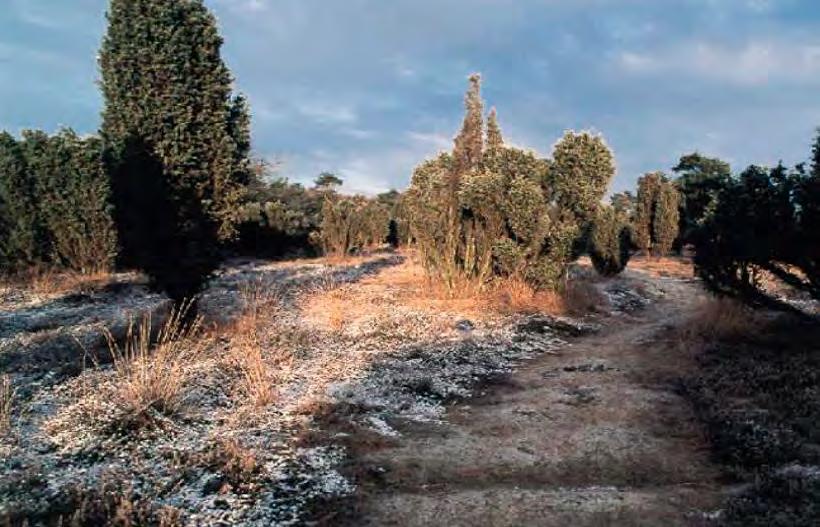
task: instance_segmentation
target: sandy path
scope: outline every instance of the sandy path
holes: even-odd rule
[[[606,320],[603,331],[576,339],[559,356],[545,355],[523,366],[503,383],[488,387],[484,396],[451,407],[444,424],[428,425],[409,423],[399,428],[403,436],[392,446],[361,453],[354,461],[360,471],[361,498],[353,525],[470,526],[701,525],[699,510],[710,510],[718,503],[720,491],[716,470],[708,463],[706,447],[687,402],[674,392],[674,379],[693,362],[670,338],[670,329],[697,305],[698,285],[688,282],[656,278],[666,297],[642,311]]]

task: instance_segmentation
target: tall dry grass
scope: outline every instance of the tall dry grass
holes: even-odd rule
[[[172,309],[166,321],[155,332],[150,314],[144,316],[138,323],[130,322],[123,344],[119,343],[110,331],[106,330],[105,334],[113,363],[119,399],[133,418],[139,418],[148,415],[152,410],[167,414],[176,413],[186,401],[185,390],[191,379],[190,366],[202,358],[210,344],[210,339],[204,334],[201,317],[190,317],[191,302]]]
[[[242,315],[238,318],[230,332],[230,353],[229,359],[241,373],[240,394],[251,407],[265,407],[275,402],[278,398],[278,387],[286,381],[293,369],[293,355],[290,351],[272,345],[271,339],[266,338],[269,331],[276,331],[275,319],[281,314],[281,300],[275,291],[257,284],[243,288],[242,297],[244,306]]]
[[[0,279],[0,285],[10,288],[25,290],[39,296],[48,296],[73,292],[87,292],[92,291],[110,282],[112,277],[111,273],[104,271],[98,271],[87,273],[82,273],[70,270],[57,269],[50,267],[35,266],[26,270]]]
[[[488,288],[485,294],[485,302],[495,310],[505,314],[530,314],[545,313],[555,315],[564,313],[567,309],[566,300],[560,293],[553,291],[540,291],[536,290],[524,280],[513,278],[495,280]]]

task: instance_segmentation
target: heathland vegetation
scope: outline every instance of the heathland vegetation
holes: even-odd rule
[[[469,76],[462,123],[451,148],[418,163],[406,188],[376,195],[348,195],[341,177],[326,171],[306,186],[278,176],[278,168],[254,157],[249,100],[235,92],[215,18],[201,0],[109,0],[107,31],[98,58],[104,107],[99,131],[85,136],[71,130],[0,132],[0,415],[0,440],[19,434],[20,441],[0,442],[0,496],[15,507],[0,506],[0,523],[175,525],[190,511],[215,521],[295,524],[309,514],[330,519],[313,500],[353,492],[336,470],[338,443],[360,458],[397,446],[401,428],[418,421],[444,426],[451,404],[541,354],[550,360],[503,389],[534,386],[530,409],[514,405],[494,430],[495,414],[437,438],[448,454],[442,462],[400,464],[402,457],[346,471],[376,495],[387,481],[413,499],[459,475],[478,488],[494,480],[506,493],[520,482],[557,488],[605,494],[623,488],[677,492],[668,503],[689,503],[692,477],[709,488],[695,499],[700,514],[719,491],[693,422],[699,417],[717,460],[735,478],[753,481],[751,493],[731,497],[724,519],[730,526],[788,511],[784,525],[814,525],[820,513],[794,511],[794,502],[817,508],[817,357],[808,338],[797,340],[784,333],[796,327],[816,336],[815,303],[820,300],[820,134],[805,165],[752,166],[735,174],[727,162],[695,152],[682,156],[670,172],[653,171],[638,178],[635,190],[608,195],[616,173],[616,154],[596,131],[565,131],[547,155],[506,142],[499,110],[485,108],[480,74]],[[106,285],[61,296],[26,297],[43,274],[99,279]],[[590,526],[623,519],[619,510],[589,517]],[[585,339],[593,331],[604,332],[580,343],[578,355],[561,352],[569,339]],[[510,429],[520,436],[521,450],[507,460]],[[105,463],[123,469],[112,484],[100,474]],[[510,465],[473,467],[497,457]],[[424,461],[432,449],[416,444]],[[651,509],[652,522],[669,511]],[[751,324],[767,327],[760,339]]]

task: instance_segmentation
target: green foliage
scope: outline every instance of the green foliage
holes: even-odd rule
[[[601,207],[591,230],[589,252],[593,264],[597,272],[603,276],[614,276],[622,272],[626,267],[631,255],[631,238],[627,218],[613,207]]]
[[[767,271],[791,286],[808,293],[815,298],[820,298],[820,276],[818,272],[820,216],[817,212],[820,205],[820,171],[815,164],[809,173],[802,166],[790,171],[781,165],[770,170],[755,166],[750,167],[728,183],[718,196],[716,208],[696,231],[694,237],[696,270],[709,288],[719,294],[738,297],[752,304],[775,305],[779,303],[761,288],[761,271]]]
[[[569,263],[575,256],[574,247],[601,199],[614,172],[613,156],[601,138],[585,133],[567,135],[556,147],[557,164],[541,158],[530,152],[504,146],[495,110],[488,117],[486,142],[482,132],[480,78],[472,75],[465,101],[466,116],[452,153],[443,153],[417,167],[403,201],[408,221],[410,238],[415,241],[427,270],[452,290],[464,282],[481,285],[494,275],[515,276],[525,279],[537,288],[554,288],[559,286]],[[556,176],[553,172],[556,166],[564,172]]]
[[[116,198],[118,226],[125,262],[148,271],[155,284],[177,298],[194,296],[218,262],[218,244],[235,236],[246,186],[250,179],[248,152],[250,147],[248,110],[243,98],[232,96],[232,78],[220,55],[222,41],[214,18],[200,0],[111,0],[108,13],[108,29],[100,51],[101,85],[105,102],[102,129]]]
[[[111,215],[110,190],[103,163],[101,141],[97,138],[80,139],[72,130],[64,130],[52,137],[40,131],[24,131],[22,140],[18,141],[7,134],[0,135],[0,200],[8,205],[3,208],[2,224],[6,226],[2,246],[2,260],[6,268],[13,271],[32,265],[43,264],[67,268],[86,273],[108,270],[112,266],[116,251],[116,237]]]
[[[315,188],[306,188],[300,184],[291,182],[284,178],[274,176],[266,162],[257,162],[254,167],[252,179],[241,210],[241,220],[238,226],[239,234],[233,248],[240,253],[255,256],[280,257],[286,254],[314,255],[317,248],[311,242],[310,235],[319,228],[322,206],[327,189]]]
[[[696,152],[681,157],[677,166],[672,169],[679,176],[676,182],[681,194],[680,230],[682,241],[686,243],[691,243],[694,232],[699,226],[715,208],[718,196],[723,188],[731,181],[731,170],[729,164],[719,159],[706,157]]]
[[[645,175],[638,180],[638,191],[633,223],[633,234],[636,245],[646,254],[652,254],[656,256],[663,256],[669,254],[678,235],[679,229],[679,193],[674,184],[662,172],[653,172]]]
[[[0,267],[9,270],[18,270],[23,267],[37,263],[41,255],[38,245],[41,229],[36,211],[35,178],[28,168],[26,158],[21,146],[16,139],[3,131],[0,135],[0,236]]]
[[[479,74],[474,74],[469,77],[470,86],[465,96],[465,115],[461,130],[455,141],[455,146],[453,153],[455,168],[452,174],[455,178],[452,184],[456,186],[458,176],[477,167],[481,164],[484,146],[483,126],[484,122],[483,111],[483,102],[481,98],[481,78]]]
[[[360,251],[373,248],[384,242],[387,236],[390,217],[388,208],[377,200],[366,198],[362,196],[345,196],[334,193],[328,193],[324,199],[320,228],[315,237],[325,253],[340,256],[347,256],[355,250]]]
[[[487,151],[493,153],[500,151],[504,144],[502,133],[498,121],[496,108],[492,108],[488,116],[487,123],[487,137],[486,142]]]
[[[679,229],[679,194],[677,189],[673,183],[665,181],[660,186],[658,191],[653,224],[653,239],[652,252],[657,256],[663,256],[669,254],[678,235]]]
[[[553,184],[559,206],[565,210],[570,211],[580,226],[585,229],[594,219],[599,205],[615,173],[614,155],[602,137],[585,131],[579,133],[568,131],[555,145],[553,154],[552,171]]]

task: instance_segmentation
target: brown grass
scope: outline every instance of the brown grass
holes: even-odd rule
[[[496,280],[490,287],[487,296],[488,304],[494,309],[504,314],[533,314],[538,313],[561,314],[567,311],[567,304],[565,296],[553,291],[537,291],[523,280],[514,278]]]
[[[202,321],[199,317],[191,321],[186,321],[190,304],[171,311],[168,318],[154,335],[150,314],[145,316],[138,324],[130,323],[124,344],[120,345],[108,330],[106,336],[117,380],[118,395],[122,403],[127,409],[130,417],[138,421],[147,416],[151,410],[169,414],[178,411],[185,401],[185,389],[190,380],[189,366],[201,358],[211,341],[202,331]]]
[[[685,279],[690,279],[694,277],[694,269],[691,259],[687,257],[678,257],[672,256],[656,258],[640,255],[631,258],[628,265],[629,270],[641,271],[655,277],[667,277]]]
[[[11,416],[13,407],[14,391],[11,380],[10,375],[0,375],[0,436],[5,435],[11,429]]]
[[[35,295],[48,296],[72,292],[91,292],[111,282],[112,274],[102,271],[89,274],[84,274],[74,271],[40,267],[33,267],[25,271],[12,276],[5,277],[2,281],[3,286],[29,291]]]
[[[606,305],[607,301],[603,294],[596,288],[589,278],[582,278],[573,279],[567,284],[563,293],[563,299],[565,311],[570,314],[575,315],[583,315],[600,311],[602,307]]]
[[[707,341],[730,339],[741,337],[753,331],[760,321],[752,310],[737,301],[728,298],[710,297],[701,301],[692,314],[678,329],[678,336],[685,342],[690,342],[698,340]]]
[[[386,321],[385,331],[401,332],[403,320],[399,313],[411,312],[427,316],[453,320],[465,318],[475,321],[484,321],[496,318],[501,315],[543,313],[555,315],[566,312],[565,299],[559,294],[547,291],[537,292],[520,279],[498,279],[481,289],[474,283],[461,283],[454,289],[449,289],[439,282],[430,279],[412,253],[406,253],[407,259],[403,264],[388,268],[353,285],[340,287],[329,286],[306,295],[300,303],[304,317],[314,325],[332,331],[340,331],[368,320]]]
[[[260,408],[274,403],[278,397],[278,386],[285,382],[293,368],[293,353],[285,348],[275,348],[266,350],[267,346],[266,331],[275,331],[275,319],[281,310],[281,301],[275,291],[264,288],[260,283],[246,288],[242,291],[244,310],[228,333],[231,342],[230,347],[229,360],[241,373],[240,391],[243,398],[253,407]]]
[[[218,473],[224,477],[224,483],[218,492],[223,493],[231,491],[239,492],[247,483],[252,482],[261,469],[257,454],[252,450],[244,447],[234,439],[222,439],[216,441],[208,450],[201,462],[210,469]]]

